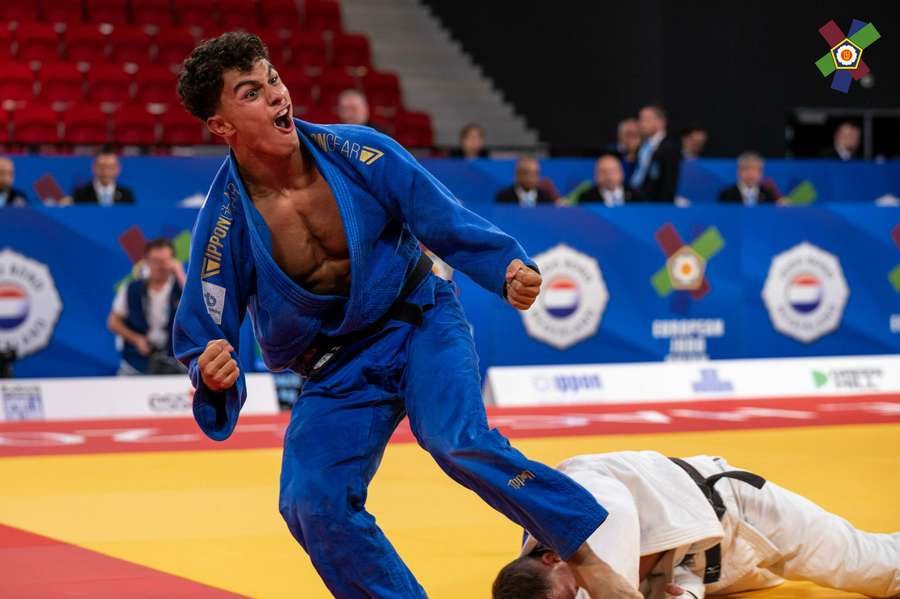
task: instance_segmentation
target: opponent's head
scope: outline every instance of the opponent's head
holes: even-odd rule
[[[578,591],[578,586],[571,568],[554,552],[544,549],[532,551],[532,552],[509,563],[502,569],[493,583],[492,592],[493,599],[574,599]]]
[[[179,76],[177,90],[182,103],[188,111],[205,122],[212,133],[221,137],[234,148],[241,147],[257,153],[281,155],[294,151],[299,143],[293,124],[290,96],[273,65],[269,62],[267,49],[257,35],[243,32],[229,32],[200,43],[184,62]]]

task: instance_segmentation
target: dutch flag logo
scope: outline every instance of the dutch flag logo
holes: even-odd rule
[[[555,318],[565,318],[571,315],[578,309],[580,301],[579,289],[577,283],[568,277],[559,277],[552,280],[547,286],[544,292],[544,305],[548,313]]]
[[[21,287],[7,283],[5,284],[0,284],[0,329],[13,329],[19,326],[27,319],[30,309],[30,302],[27,294]]]
[[[821,303],[823,295],[822,285],[819,279],[815,276],[811,274],[802,274],[797,276],[792,280],[788,289],[788,301],[795,311],[804,314],[812,312],[818,308]]]

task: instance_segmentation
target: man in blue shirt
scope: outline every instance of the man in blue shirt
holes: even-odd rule
[[[568,560],[594,597],[638,597],[584,542],[608,515],[590,494],[564,475],[526,458],[486,424],[473,339],[452,283],[434,277],[419,242],[518,309],[527,309],[536,298],[542,281],[534,264],[515,240],[464,207],[395,141],[365,126],[317,125],[293,119],[290,97],[258,37],[244,33],[227,33],[199,45],[185,62],[177,89],[186,108],[229,144],[231,151],[212,184],[194,228],[188,277],[173,329],[176,356],[187,365],[195,389],[194,416],[202,430],[213,439],[224,440],[233,432],[246,391],[236,349],[243,315],[249,313],[264,361],[272,370],[291,369],[307,377],[285,437],[279,508],[292,534],[305,549],[323,580],[335,597],[424,598],[425,593],[365,508],[366,493],[394,428],[405,415],[418,441],[450,477],[472,490]]]

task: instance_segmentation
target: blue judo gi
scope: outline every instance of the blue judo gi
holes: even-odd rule
[[[330,591],[338,598],[377,597],[407,599],[426,595],[364,506],[368,489],[395,426],[407,415],[416,439],[446,473],[568,559],[608,515],[586,490],[563,474],[528,459],[487,423],[473,338],[452,284],[429,273],[404,299],[424,310],[421,325],[393,319],[380,326],[421,256],[419,239],[454,268],[462,271],[485,288],[502,296],[506,267],[515,257],[534,265],[516,241],[462,205],[397,142],[367,127],[344,125],[318,125],[296,120],[299,140],[309,148],[339,207],[350,253],[352,280],[348,297],[312,294],[288,277],[271,258],[271,233],[243,186],[233,157],[227,158],[217,174],[195,224],[187,281],[174,323],[175,354],[187,366],[195,391],[193,411],[200,428],[212,439],[225,440],[233,431],[246,395],[243,373],[231,389],[216,394],[205,387],[198,371],[197,359],[211,339],[226,339],[237,349],[242,316],[248,312],[265,362],[273,370],[296,368],[297,357],[326,339],[378,328],[341,349],[305,386],[294,407],[284,443],[279,508],[291,532],[306,551]]]

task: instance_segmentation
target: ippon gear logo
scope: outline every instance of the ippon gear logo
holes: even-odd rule
[[[524,487],[527,480],[532,480],[536,478],[535,474],[531,471],[525,470],[513,478],[508,481],[508,486],[509,486],[515,489],[520,489]]]
[[[598,328],[609,297],[597,260],[564,244],[560,244],[534,258],[542,274],[543,282],[541,293],[532,308],[522,313],[523,322],[529,335],[558,349],[565,349],[595,334]]]
[[[50,272],[47,266],[9,249],[5,249],[0,254],[0,349],[13,349],[19,358],[32,354],[44,348],[49,342],[62,310],[62,303]]]
[[[763,300],[768,310],[774,328],[781,333],[802,342],[809,343],[833,331],[839,326],[849,294],[849,290],[837,257],[807,242],[803,242],[773,258],[762,293]]]
[[[853,80],[859,80],[870,72],[869,67],[862,60],[863,50],[880,38],[880,34],[875,28],[873,24],[854,19],[846,36],[833,19],[819,29],[819,33],[829,45],[831,50],[814,63],[825,78],[833,73],[831,88],[847,94]]]

